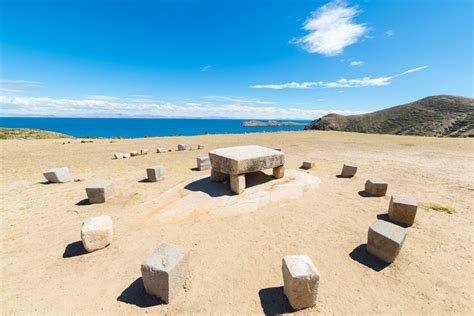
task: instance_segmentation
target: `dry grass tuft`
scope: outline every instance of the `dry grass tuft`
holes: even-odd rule
[[[452,214],[456,212],[455,208],[450,205],[438,203],[434,203],[428,202],[430,203],[420,203],[420,207],[427,210],[431,210],[439,212],[447,213],[448,214]]]

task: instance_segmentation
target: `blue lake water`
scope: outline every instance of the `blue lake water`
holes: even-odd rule
[[[129,138],[134,138],[148,136],[168,136],[179,135],[186,136],[204,134],[244,133],[259,132],[268,132],[298,130],[303,130],[304,125],[290,126],[241,127],[241,123],[246,120],[228,119],[160,119],[124,118],[41,118],[19,117],[0,117],[0,127],[32,128],[58,132],[77,137],[84,136],[107,137],[116,137],[121,136]],[[299,121],[291,120],[294,122],[305,123],[309,123],[309,121]]]

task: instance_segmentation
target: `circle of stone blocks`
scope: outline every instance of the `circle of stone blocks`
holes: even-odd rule
[[[368,232],[367,251],[382,260],[388,263],[392,263],[399,253],[406,237],[406,229],[404,228],[386,221],[378,220],[370,226]]]
[[[416,216],[417,210],[417,202],[415,198],[411,197],[396,195],[392,195],[390,200],[389,211],[388,210],[390,220],[399,223],[405,224],[409,226],[413,225]]]
[[[113,193],[113,183],[110,181],[100,181],[102,182],[97,182],[90,185],[86,187],[86,192],[88,199],[91,204],[96,203],[104,203]]]
[[[146,293],[157,297],[167,303],[169,303],[182,287],[189,272],[189,251],[181,246],[169,244],[161,244],[141,265],[141,272],[144,286]]]
[[[167,148],[157,148],[157,153],[164,153],[168,151]]]
[[[355,175],[357,171],[357,166],[350,164],[344,164],[341,172],[341,176],[344,177],[350,178],[354,176],[356,176]]]
[[[113,226],[111,217],[107,215],[103,215],[101,216],[93,217],[86,219],[82,225],[81,232],[81,237],[83,245],[86,251],[91,252],[107,247],[112,242],[113,238]]]
[[[290,256],[285,256],[282,261],[282,269],[284,285],[284,293],[293,309],[298,310],[314,306],[316,305],[320,274],[318,270],[311,260],[308,255],[294,255]]]
[[[72,179],[70,175],[68,167],[63,167],[59,168],[54,168],[47,171],[43,173],[44,176],[48,182],[55,183],[62,183],[71,181]]]
[[[156,165],[158,166],[153,166],[146,169],[147,177],[148,181],[151,182],[156,182],[162,179],[163,179],[165,172],[165,167],[160,165]]]
[[[139,151],[131,151],[130,153],[131,157],[134,157],[139,155]]]
[[[374,196],[385,196],[386,192],[387,192],[388,184],[384,180],[377,178],[371,178],[366,181],[365,186],[365,190],[369,195]]]
[[[178,151],[184,151],[189,149],[189,145],[185,144],[178,144],[177,149],[178,147]]]
[[[307,170],[312,168],[315,167],[315,162],[311,161],[304,161],[302,164],[301,168]]]
[[[205,156],[201,156],[203,157],[197,157],[197,166],[198,170],[206,170],[211,168],[210,160],[209,157]]]

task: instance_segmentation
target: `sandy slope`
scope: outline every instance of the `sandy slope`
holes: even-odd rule
[[[443,139],[309,131],[298,132],[155,138],[116,141],[98,140],[91,144],[80,144],[77,139],[63,146],[61,141],[43,140],[1,141],[1,189],[2,193],[1,228],[1,309],[3,314],[49,313],[60,314],[111,313],[115,314],[172,313],[280,313],[290,310],[282,295],[281,258],[288,254],[308,254],[322,273],[317,307],[301,313],[394,313],[467,314],[473,311],[473,239],[474,141],[470,139]],[[193,171],[196,156],[206,155],[209,148],[253,144],[282,148],[287,155],[287,168],[296,169],[305,158],[315,160],[318,166],[309,172],[322,179],[319,188],[307,191],[299,198],[266,205],[254,212],[224,217],[210,214],[181,221],[162,223],[142,221],[150,209],[149,201],[156,200],[164,192],[180,184],[204,176],[206,172]],[[389,197],[367,198],[358,194],[369,176],[379,176],[389,182],[389,193],[413,195],[421,202],[451,203],[458,211],[452,215],[419,209],[415,225],[409,229],[407,239],[399,257],[392,265],[385,267],[370,259],[363,249],[369,225],[387,210]],[[144,296],[140,279],[140,262],[162,242],[182,244],[192,250],[191,273],[184,289],[171,305],[152,305],[156,302]],[[79,227],[85,218],[105,213],[111,215],[115,225],[115,240],[109,248],[90,254],[81,254]],[[206,145],[206,150],[155,154],[123,160],[111,160],[112,153],[143,148],[174,147],[180,142]],[[100,179],[114,180],[117,195],[108,203],[101,205],[85,205],[85,185]],[[85,179],[81,182],[45,185],[41,172],[53,166],[69,166],[75,178]],[[139,182],[145,177],[145,167],[154,164],[165,164],[168,173],[166,179],[158,183]],[[359,164],[359,173],[352,179],[337,178],[342,163],[347,161]]]

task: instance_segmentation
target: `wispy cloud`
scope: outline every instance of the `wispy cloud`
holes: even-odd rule
[[[199,69],[203,72],[206,72],[210,70],[212,66],[213,65],[207,64],[203,66]]]
[[[121,117],[125,116],[142,117],[217,117],[254,119],[301,119],[312,120],[328,113],[353,114],[361,113],[346,110],[332,109],[313,109],[287,108],[272,106],[258,106],[234,103],[203,105],[193,102],[189,102],[185,105],[180,105],[169,103],[141,103],[115,102],[102,100],[82,99],[59,99],[44,97],[37,97],[8,96],[2,95],[0,99],[0,115],[7,116],[55,116],[78,117]]]
[[[302,28],[310,33],[300,38],[292,40],[292,42],[301,45],[307,51],[311,53],[317,53],[328,56],[333,56],[341,54],[346,47],[358,42],[359,38],[369,31],[365,24],[358,24],[354,22],[354,18],[360,14],[360,10],[355,6],[350,7],[345,1],[337,0],[324,5],[317,10],[311,13],[311,17],[307,19]]]
[[[389,30],[385,32],[384,31],[384,36],[387,37],[392,37],[394,35],[394,31],[393,30]]]
[[[270,101],[259,100],[261,99],[247,98],[240,97],[226,96],[205,96],[204,98],[211,100],[217,101],[232,102],[244,104],[259,104],[263,105],[272,104],[274,103]]]
[[[422,70],[429,66],[423,66],[415,68],[402,72],[402,73],[389,76],[372,78],[370,77],[366,77],[355,79],[350,79],[342,78],[334,82],[326,82],[322,81],[312,82],[304,82],[300,83],[296,82],[291,82],[280,84],[274,84],[254,85],[250,88],[265,89],[274,89],[278,90],[283,89],[306,89],[314,87],[329,88],[349,88],[362,87],[381,86],[385,86],[389,85],[394,78],[406,75],[407,74]]]
[[[0,92],[7,92],[9,93],[14,92],[18,92],[31,90],[39,88],[43,86],[43,84],[39,82],[34,81],[20,80],[0,80]]]
[[[364,65],[365,62],[363,61],[352,61],[348,64],[351,66],[360,66]]]
[[[86,98],[88,99],[105,100],[117,100],[121,99],[119,97],[103,95],[87,95]]]

